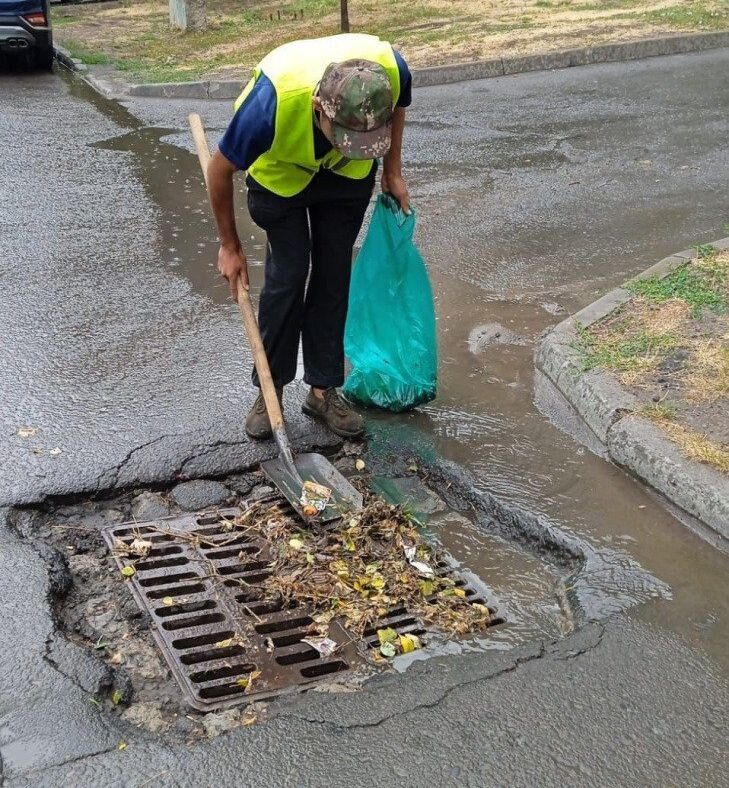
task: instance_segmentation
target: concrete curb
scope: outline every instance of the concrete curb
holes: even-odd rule
[[[56,60],[62,65],[68,69],[79,74],[84,81],[93,89],[106,98],[113,98],[123,95],[126,83],[117,79],[113,80],[105,79],[97,74],[93,73],[88,66],[81,61],[73,57],[69,51],[62,46],[54,42],[54,47]]]
[[[671,501],[725,539],[729,540],[729,477],[710,467],[685,457],[654,423],[639,415],[640,405],[635,397],[623,389],[612,375],[600,370],[583,371],[578,332],[580,327],[588,327],[608,315],[632,298],[625,288],[616,288],[553,328],[540,339],[535,352],[535,365],[563,395],[605,446],[611,459],[660,492]],[[635,279],[653,276],[665,277],[694,256],[692,250],[685,250],[665,258],[641,273]],[[712,243],[718,249],[729,249],[729,237]]]
[[[413,87],[422,87],[537,71],[611,62],[627,61],[657,56],[695,52],[729,46],[729,31],[672,35],[655,38],[596,45],[531,55],[500,57],[483,61],[413,69]],[[86,82],[107,97],[120,97],[124,96],[227,100],[237,98],[244,85],[244,81],[212,80],[178,83],[131,84],[121,79],[107,80],[92,74],[86,65],[75,59],[60,45],[56,45],[57,59],[72,70],[84,73]]]

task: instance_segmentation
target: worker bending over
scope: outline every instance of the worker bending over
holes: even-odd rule
[[[388,43],[370,35],[346,34],[324,38],[291,42],[271,51],[254,70],[254,75],[235,104],[235,114],[210,162],[207,175],[212,205],[219,234],[218,268],[236,298],[239,274],[248,288],[247,258],[236,228],[233,197],[233,173],[247,169],[248,207],[252,220],[266,232],[268,241],[258,318],[274,384],[281,402],[284,386],[295,378],[300,338],[303,346],[304,380],[311,388],[302,407],[304,413],[324,421],[333,432],[344,437],[360,437],[364,420],[336,390],[344,381],[343,337],[347,311],[353,247],[374,187],[378,157],[383,159],[381,186],[409,212],[409,194],[400,168],[405,109],[411,102],[411,76],[405,61]],[[246,420],[246,432],[254,439],[270,438],[272,430],[260,392]],[[254,369],[253,384],[261,387]]]

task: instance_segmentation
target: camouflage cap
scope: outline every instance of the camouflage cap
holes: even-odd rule
[[[391,142],[391,123],[393,111],[393,99],[392,88],[386,70],[378,63],[367,60],[350,60],[339,63],[332,63],[326,69],[319,85],[318,93],[324,113],[333,125],[333,146],[349,159],[371,159],[383,156],[388,152]]]

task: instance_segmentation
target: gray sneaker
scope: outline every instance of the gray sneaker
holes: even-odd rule
[[[245,428],[247,435],[254,440],[265,440],[272,437],[272,429],[262,393],[259,393],[246,419]],[[283,412],[283,405],[282,401],[283,389],[276,389],[276,393]]]
[[[350,403],[341,396],[334,387],[326,390],[323,398],[316,397],[312,388],[309,393],[302,407],[302,411],[307,415],[322,421],[328,426],[330,430],[341,437],[354,438],[360,437],[364,431],[364,418],[354,410]]]

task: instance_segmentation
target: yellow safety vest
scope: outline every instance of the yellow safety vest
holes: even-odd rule
[[[295,41],[278,47],[265,57],[254,70],[254,75],[234,104],[236,111],[240,106],[262,73],[270,79],[277,94],[274,138],[271,148],[259,157],[249,168],[249,173],[259,184],[283,197],[290,197],[302,192],[321,168],[334,170],[339,175],[354,179],[363,179],[371,172],[372,160],[350,160],[334,149],[320,159],[315,158],[314,145],[312,96],[327,66],[331,63],[355,59],[364,59],[376,62],[385,68],[391,83],[394,103],[398,99],[400,92],[400,78],[396,60],[390,44],[374,36],[362,34],[343,34],[324,38]]]

